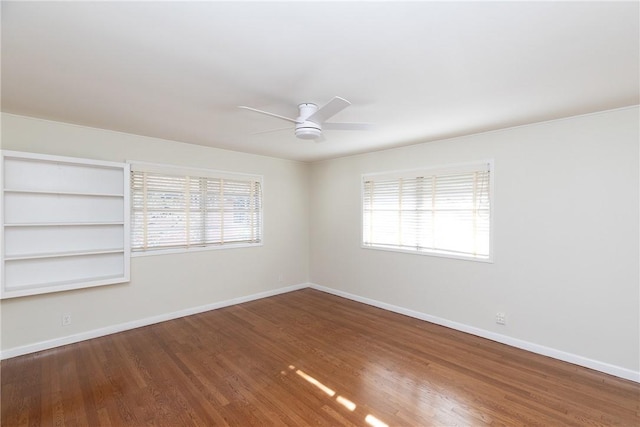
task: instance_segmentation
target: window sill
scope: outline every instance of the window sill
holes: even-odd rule
[[[361,244],[361,249],[366,249],[390,252],[404,253],[409,254],[416,255],[437,257],[442,258],[446,258],[485,263],[494,264],[493,257],[491,254],[488,258],[480,258],[469,256],[453,254],[444,252],[430,251],[425,250],[421,251],[411,250],[407,250],[396,248],[384,247],[367,245]]]
[[[226,250],[244,248],[261,247],[265,245],[261,243],[250,244],[244,243],[239,244],[217,245],[206,246],[202,247],[182,248],[163,249],[143,251],[131,251],[131,257],[140,257],[175,254],[188,253],[207,251]]]

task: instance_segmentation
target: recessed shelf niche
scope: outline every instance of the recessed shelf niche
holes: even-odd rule
[[[129,281],[130,250],[129,245],[129,164],[20,152],[2,151],[2,277],[1,298],[9,298],[125,282]]]

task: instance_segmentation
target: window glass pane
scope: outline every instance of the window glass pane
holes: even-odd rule
[[[464,171],[451,172],[451,168],[410,173],[368,176],[363,179],[363,245],[365,246],[458,256],[480,259],[490,259],[490,178],[489,164],[482,163],[474,167],[466,167]]]
[[[262,239],[261,214],[262,198],[260,182],[253,179],[228,179],[211,177],[187,176],[177,176],[140,171],[133,169],[131,183],[132,219],[131,242],[134,251],[170,248],[183,248],[220,245],[239,243],[260,243]]]

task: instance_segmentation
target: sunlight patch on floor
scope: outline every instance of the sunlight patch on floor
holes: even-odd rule
[[[322,391],[330,397],[335,397],[336,392],[319,381],[293,365],[289,365],[288,368],[302,378]],[[335,399],[337,403],[341,404],[343,406],[348,410],[352,412],[356,409],[357,405],[352,401],[339,394]],[[389,427],[388,425],[371,414],[367,414],[364,421],[373,427]],[[286,371],[281,371],[281,374],[286,375]]]
[[[340,395],[336,397],[336,401],[341,404],[349,410],[354,411],[356,407],[356,404]]]
[[[388,427],[388,425],[380,420],[374,416],[370,414],[369,414],[365,417],[365,421],[370,425],[374,427]]]
[[[328,395],[332,397],[335,395],[335,391],[334,391],[323,384],[311,376],[307,374],[300,370],[296,370],[296,374],[300,376],[310,383],[312,384],[321,390]]]

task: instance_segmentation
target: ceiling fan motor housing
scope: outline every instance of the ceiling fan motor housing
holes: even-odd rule
[[[320,124],[306,119],[318,110],[318,106],[316,104],[308,103],[304,103],[299,105],[300,116],[297,118],[297,122],[295,128],[295,136],[302,139],[318,139],[322,134],[322,129]]]

